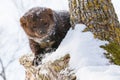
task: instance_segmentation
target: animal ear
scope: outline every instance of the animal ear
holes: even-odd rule
[[[22,27],[25,27],[26,23],[25,22],[25,17],[24,16],[20,18],[20,23]]]
[[[53,18],[53,11],[49,8],[48,7],[47,12],[49,15],[52,20]]]

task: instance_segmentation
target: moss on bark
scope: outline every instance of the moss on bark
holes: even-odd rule
[[[107,50],[106,57],[110,59],[112,63],[113,62],[116,64],[120,65],[120,45],[119,44],[115,42],[111,42],[110,44],[106,44],[105,46],[100,46],[103,48],[106,50]]]
[[[71,19],[71,23],[74,29],[74,25],[78,23],[82,23],[86,25],[88,27],[83,31],[91,31],[94,35],[94,37],[99,39],[101,40],[105,40],[109,42],[110,43],[101,48],[104,48],[107,52],[106,56],[110,55],[109,56],[109,57],[111,60],[112,61],[116,64],[120,65],[120,26],[117,15],[116,14],[113,6],[111,2],[111,0],[69,0],[70,15]]]

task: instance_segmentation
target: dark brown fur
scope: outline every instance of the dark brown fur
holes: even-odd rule
[[[30,44],[30,47],[34,54],[37,55],[38,55],[44,52],[45,51],[49,51],[50,49],[57,48],[61,42],[62,40],[65,36],[67,32],[70,27],[70,20],[69,13],[67,11],[59,12],[52,10],[48,8],[36,7],[37,8],[33,8],[23,15],[20,20],[21,25],[28,36]]]

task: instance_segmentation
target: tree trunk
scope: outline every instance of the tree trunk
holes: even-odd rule
[[[34,57],[33,54],[27,55],[29,54],[22,56],[19,61],[20,61],[20,64],[24,66],[26,70],[26,79],[24,80],[76,80],[76,77],[72,70],[68,68],[69,66],[70,55],[68,54],[67,54],[64,56],[54,61],[53,62],[49,60],[49,61],[38,66],[34,66],[32,65],[33,57]]]
[[[111,0],[69,0],[70,14],[72,27],[74,28],[74,25],[78,23],[82,23],[86,25],[88,27],[83,31],[91,31],[94,35],[94,37],[99,39],[101,40],[105,40],[109,41],[109,44],[104,45],[106,46],[100,46],[103,48],[106,50],[107,50],[106,56],[111,59],[111,61],[115,63],[115,64],[119,64],[120,66],[120,26],[117,15],[116,15],[113,5],[112,6]]]

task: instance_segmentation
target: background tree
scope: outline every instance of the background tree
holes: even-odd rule
[[[113,6],[111,2],[111,0],[69,0],[69,4],[71,20],[71,23],[74,29],[74,25],[78,23],[82,23],[86,25],[88,27],[83,31],[91,31],[94,35],[94,37],[100,39],[100,40],[104,40],[109,41],[109,44],[104,45],[106,46],[100,46],[103,48],[106,50],[107,50],[106,57],[109,58],[110,58],[110,60],[116,64],[120,65],[120,26],[117,15],[116,14]]]
[[[5,67],[3,60],[2,60],[0,56],[0,78],[1,76],[3,80],[7,80],[6,71],[10,64],[14,62],[14,61],[17,59],[13,58],[10,60],[9,61]],[[13,57],[14,57],[14,56],[13,55]]]
[[[0,57],[0,63],[1,69],[0,76],[4,79],[2,80],[6,80],[6,78],[5,67],[3,66],[3,62]]]

